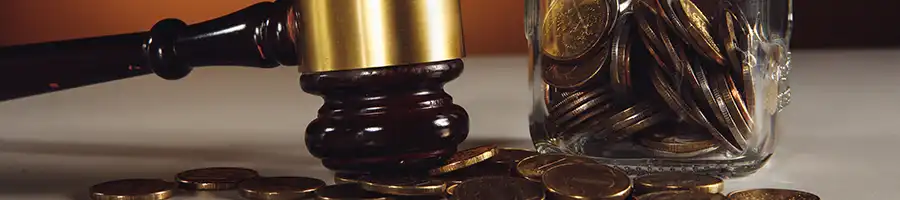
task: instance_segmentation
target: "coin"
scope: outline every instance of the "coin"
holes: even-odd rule
[[[446,190],[446,194],[452,196],[455,194],[456,188],[457,188],[459,184],[453,184],[449,186],[448,186]]]
[[[623,13],[623,16],[619,18],[613,35],[612,46],[610,50],[611,54],[610,74],[611,84],[612,88],[621,100],[627,99],[627,97],[631,96],[632,84],[630,60],[630,55],[632,40],[630,36],[633,23],[631,13]]]
[[[802,191],[785,189],[753,189],[749,190],[738,191],[732,192],[727,195],[729,200],[795,200],[818,200],[820,199],[817,195],[810,193]]]
[[[386,194],[410,196],[418,196],[439,195],[443,194],[446,188],[447,184],[442,181],[429,179],[428,177],[404,176],[362,176],[360,180],[360,184],[363,189],[375,192]]]
[[[713,74],[710,78],[710,85],[715,97],[715,99],[724,123],[729,129],[735,138],[740,138],[746,141],[749,137],[751,128],[747,122],[746,119],[747,114],[745,108],[742,112],[741,107],[744,103],[738,100],[741,98],[735,99],[733,95],[733,88],[729,86],[726,79],[730,79],[729,75],[721,74]]]
[[[553,154],[541,154],[539,155],[532,156],[523,160],[516,166],[518,173],[528,180],[537,182],[541,182],[541,176],[548,170],[561,165],[577,163],[596,163],[596,161],[589,158],[573,156]]]
[[[597,120],[590,124],[591,129],[582,134],[592,134],[592,138],[605,143],[610,143],[620,141],[630,136],[638,130],[649,127],[651,125],[660,122],[665,118],[661,115],[656,117],[655,113],[659,113],[659,111],[646,102],[641,102],[618,112],[609,117],[604,120]],[[629,131],[621,131],[627,129]]]
[[[469,180],[458,185],[454,191],[454,199],[461,200],[496,200],[505,199],[528,200],[543,200],[545,197],[544,188],[539,184],[519,178],[495,176],[489,177],[482,177]]]
[[[711,135],[701,132],[703,130],[684,130],[684,128],[673,128],[675,129],[663,130],[658,130],[644,135],[639,139],[639,143],[644,146],[657,150],[674,153],[687,153],[701,150],[716,146],[716,142]]]
[[[705,57],[710,59],[719,64],[724,64],[724,57],[709,31],[710,23],[705,14],[690,0],[662,0],[661,7],[666,14],[674,29],[682,35],[685,42],[689,44],[699,53]]]
[[[700,124],[702,119],[698,119],[695,113],[700,111],[695,111],[690,108],[681,96],[681,93],[672,87],[673,82],[670,82],[659,68],[654,67],[651,71],[650,79],[659,96],[672,112],[673,111],[678,117],[677,121],[685,121],[692,124]]]
[[[558,119],[553,120],[557,125],[562,133],[571,132],[578,132],[577,127],[586,127],[582,125],[592,119],[597,121],[596,117],[601,117],[600,115],[612,110],[615,106],[612,101],[613,99],[613,94],[605,94],[580,105],[575,109],[564,115]]]
[[[443,181],[449,184],[458,184],[470,179],[479,177],[490,176],[513,176],[514,172],[514,163],[503,163],[487,162],[483,162],[472,166],[448,173],[432,177],[434,179]]]
[[[277,200],[300,199],[310,198],[314,196],[314,191],[318,188],[322,187],[327,184],[323,181],[318,179],[305,177],[257,177],[241,181],[238,186],[240,195],[245,198],[253,200]]]
[[[635,21],[638,26],[643,44],[648,52],[660,66],[666,66],[669,61],[661,52],[664,45],[659,37],[660,32],[665,30],[657,26],[659,17],[658,18],[657,12],[654,7],[650,2],[654,2],[657,0],[646,0],[642,1],[638,1],[634,6],[634,15]]]
[[[718,25],[718,34],[725,54],[729,62],[728,63],[731,67],[731,73],[733,77],[742,81],[736,81],[738,89],[743,92],[744,100],[748,104],[747,106],[752,111],[755,105],[754,98],[753,70],[747,52],[749,49],[750,34],[751,28],[749,22],[745,19],[741,10],[737,8],[728,1],[724,1],[724,7],[721,15],[717,17]]]
[[[574,93],[570,96],[575,99],[570,104],[564,105],[551,109],[548,118],[558,126],[559,128],[564,130],[572,127],[566,125],[567,123],[577,125],[586,118],[592,117],[592,115],[599,114],[599,112],[604,112],[603,109],[607,107],[612,99],[613,95],[605,86],[601,88],[584,93]],[[582,118],[570,123],[567,122],[577,117]]]
[[[672,172],[668,172],[664,173],[658,173],[646,175],[634,179],[635,194],[643,194],[671,190],[691,190],[713,194],[720,193],[724,188],[724,183],[722,179],[710,176],[686,173]]]
[[[227,167],[213,167],[209,168],[193,169],[178,173],[175,178],[178,183],[180,188],[191,190],[225,190],[234,189],[241,180],[257,177],[259,173],[254,170],[245,168]]]
[[[694,91],[701,99],[698,105],[702,105],[698,108],[707,114],[707,119],[716,130],[719,134],[713,134],[718,139],[724,140],[723,144],[731,151],[736,153],[740,153],[747,148],[747,141],[740,133],[736,131],[736,126],[728,126],[734,122],[730,115],[724,107],[724,101],[719,93],[713,91],[712,83],[707,76],[700,64],[699,59],[695,59],[695,63],[691,65],[693,74],[692,78],[695,86]]]
[[[359,183],[360,177],[365,175],[361,174],[349,173],[340,172],[338,172],[333,175],[335,185],[336,184],[355,183]]]
[[[661,192],[656,192],[645,194],[635,197],[635,200],[725,200],[726,198],[721,194],[712,194],[703,192],[693,191],[659,191]]]
[[[497,150],[496,145],[487,145],[473,148],[457,152],[452,156],[441,166],[437,168],[432,169],[427,172],[431,175],[437,175],[446,173],[461,169],[478,163],[486,160],[492,157],[496,154]]]
[[[609,55],[608,48],[603,48],[597,53],[588,58],[583,62],[571,64],[559,63],[553,63],[542,67],[542,75],[544,82],[552,86],[560,88],[576,88],[584,85],[595,78],[599,77],[605,66],[608,65],[608,61]]]
[[[730,112],[735,115],[734,117],[737,123],[745,138],[749,138],[752,133],[752,127],[753,121],[750,114],[745,102],[742,100],[744,99],[741,94],[736,87],[731,77],[727,75],[720,76],[719,82],[723,90],[723,94],[722,94]]]
[[[495,163],[506,164],[510,164],[514,165],[525,158],[539,154],[538,152],[531,150],[516,148],[501,147],[497,149],[497,154],[488,160]]]
[[[342,200],[346,199],[363,200],[387,200],[396,199],[386,195],[368,191],[361,188],[360,184],[352,183],[348,183],[346,184],[341,184],[331,185],[325,186],[315,190],[316,199],[321,200]]]
[[[540,34],[541,41],[542,53],[553,59],[563,61],[574,60],[582,57],[596,47],[606,33],[611,27],[611,22],[616,16],[612,11],[608,2],[603,0],[566,0],[564,1],[555,1],[551,2],[542,25]]]
[[[100,183],[89,188],[89,192],[92,200],[118,200],[122,199],[143,200],[161,200],[170,198],[173,194],[175,187],[173,183],[157,179],[123,179]]]
[[[622,171],[612,167],[600,164],[581,164],[571,164],[559,166],[549,170],[542,175],[543,184],[550,194],[558,199],[586,199],[623,200],[627,198],[632,188],[632,180]]]

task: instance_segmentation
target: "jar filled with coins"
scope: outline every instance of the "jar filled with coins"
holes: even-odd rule
[[[777,113],[790,102],[790,89],[787,84],[790,62],[789,45],[792,9],[790,0],[526,0],[525,29],[530,48],[530,82],[533,92],[533,108],[530,118],[530,131],[536,147],[541,153],[560,153],[582,155],[620,168],[631,174],[670,171],[710,174],[724,177],[749,175],[762,167],[773,153],[776,138],[775,125]]]

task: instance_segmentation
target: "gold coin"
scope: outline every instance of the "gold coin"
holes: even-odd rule
[[[279,200],[312,198],[315,190],[326,185],[324,181],[318,179],[305,177],[259,177],[255,178],[251,178],[240,182],[238,186],[240,195],[245,198],[253,200]]]
[[[178,173],[175,178],[181,188],[189,190],[225,190],[234,189],[241,180],[258,177],[258,172],[251,169],[231,167],[213,167],[211,168],[193,169]]]
[[[541,182],[541,176],[548,170],[561,165],[579,163],[596,163],[596,161],[589,158],[554,154],[541,154],[526,158],[517,164],[516,168],[518,173],[528,180],[537,182]]]
[[[667,63],[671,63],[670,58],[662,53],[664,45],[662,41],[659,37],[659,34],[665,34],[665,30],[658,26],[659,17],[654,5],[651,5],[651,1],[655,3],[655,0],[646,0],[642,1],[637,1],[633,7],[634,11],[633,15],[640,31],[642,42],[648,52],[660,66],[672,65]]]
[[[566,133],[567,132],[575,132],[580,131],[577,129],[573,131],[572,129],[578,127],[586,127],[582,125],[595,120],[599,120],[597,118],[615,108],[616,106],[613,101],[614,94],[610,93],[607,93],[590,100],[578,106],[567,114],[557,119],[551,120],[560,128],[560,132]]]
[[[740,95],[730,80],[730,76],[723,74],[717,74],[711,77],[710,82],[713,92],[717,95],[716,98],[721,100],[719,108],[725,112],[721,114],[726,115],[725,120],[726,124],[735,136],[745,140],[749,140],[752,133],[752,127],[750,127],[749,114],[746,109],[745,105],[741,99]]]
[[[661,130],[657,130],[644,135],[639,138],[639,143],[644,146],[657,150],[674,153],[687,153],[701,150],[716,146],[716,142],[711,135],[701,132],[703,130],[685,130],[685,128],[673,128],[675,129]]]
[[[818,196],[814,194],[802,191],[785,189],[752,189],[750,190],[736,191],[728,194],[727,196],[729,200],[821,200]]]
[[[542,176],[543,183],[546,189],[551,192],[551,195],[557,199],[591,199],[614,200],[623,200],[627,198],[632,188],[632,182],[625,172],[609,166],[600,164],[588,164],[583,163],[563,165],[549,170]]]
[[[359,183],[360,177],[364,175],[361,174],[347,173],[338,172],[334,174],[334,183],[336,184],[355,183]]]
[[[668,17],[667,20],[671,24],[674,29],[682,35],[684,40],[689,44],[699,53],[705,57],[710,59],[719,64],[725,64],[725,59],[717,44],[715,43],[713,38],[709,31],[710,23],[705,14],[690,0],[669,0],[659,4]]]
[[[720,141],[721,146],[725,146],[728,151],[737,154],[741,154],[747,145],[747,141],[739,135],[732,134],[724,122],[725,118],[722,114],[716,96],[718,95],[713,92],[709,78],[702,67],[702,59],[694,56],[693,64],[689,65],[688,78],[691,86],[693,87],[694,95],[697,96],[696,104],[692,103],[688,105],[694,109],[703,111],[698,115],[702,115],[708,124],[702,124],[716,139]],[[685,98],[693,98],[690,96],[684,95]]]
[[[679,118],[677,121],[685,121],[691,124],[700,124],[701,119],[697,119],[696,112],[689,107],[680,93],[674,88],[672,86],[674,82],[670,81],[664,73],[657,67],[653,67],[650,77],[651,81],[659,96],[665,103]]]
[[[611,85],[613,89],[619,97],[626,98],[631,95],[632,85],[630,58],[631,44],[632,44],[631,31],[633,23],[631,13],[626,13],[618,20],[612,40],[611,55],[612,57],[610,67],[610,73]]]
[[[608,143],[620,141],[630,136],[640,130],[663,121],[667,116],[651,106],[651,105],[645,102],[641,102],[616,113],[604,120],[598,120],[586,126],[593,128],[587,130],[588,133],[598,133],[593,135],[594,139]]]
[[[516,148],[512,148],[504,147],[502,148],[498,148],[497,154],[489,160],[496,163],[507,164],[516,164],[520,161],[528,157],[533,156],[539,154],[538,152],[531,150]]]
[[[89,188],[89,192],[92,200],[119,200],[123,199],[136,200],[161,200],[170,198],[173,194],[173,190],[175,189],[175,184],[165,181],[157,179],[122,179],[100,183]]]
[[[446,194],[451,196],[455,194],[455,191],[458,185],[460,184],[457,183],[455,183],[447,187],[446,192]]]
[[[475,178],[489,176],[511,176],[514,174],[513,171],[514,166],[507,163],[483,162],[472,166],[468,167],[452,172],[432,177],[434,179],[440,180],[448,183],[449,184],[458,184],[470,179]]]
[[[445,191],[447,185],[445,182],[437,180],[433,180],[426,177],[404,176],[362,176],[360,180],[361,187],[366,190],[386,194],[410,196],[442,195]]]
[[[594,79],[600,77],[606,65],[608,65],[609,52],[609,48],[604,48],[593,54],[583,62],[569,64],[565,63],[551,63],[542,67],[542,73],[541,75],[545,83],[558,88],[574,88],[582,86]]]
[[[482,177],[469,180],[458,185],[454,191],[454,199],[459,200],[499,200],[504,199],[527,200],[543,200],[545,196],[544,188],[539,184],[519,178],[507,177],[494,176],[490,177]]]
[[[396,199],[386,195],[372,192],[362,189],[360,185],[353,183],[343,184],[331,185],[325,186],[315,190],[316,200],[344,200],[348,199],[359,200],[389,200]]]
[[[446,161],[442,166],[428,171],[429,175],[437,175],[446,173],[461,169],[470,166],[486,160],[492,157],[497,153],[497,149],[496,145],[485,145],[487,146],[482,146],[457,152]]]
[[[580,91],[572,93],[553,107],[550,108],[548,118],[553,119],[552,122],[559,124],[572,119],[575,116],[582,114],[586,109],[606,101],[611,98],[612,94],[607,87],[600,87],[602,88],[593,89],[586,91]]]
[[[551,2],[541,26],[540,39],[543,54],[555,60],[567,61],[579,59],[592,50],[600,43],[601,39],[610,29],[611,21],[615,16],[612,11],[608,2],[601,0],[562,0]]]
[[[725,200],[726,198],[721,194],[712,194],[703,192],[693,191],[660,191],[641,195],[635,197],[635,200]]]
[[[750,111],[753,111],[755,104],[755,100],[752,64],[747,54],[749,47],[751,26],[744,16],[740,9],[731,4],[730,1],[725,1],[723,10],[717,18],[718,22],[718,34],[725,54],[731,66],[731,73],[733,78],[741,80],[737,86],[739,90],[743,92],[744,99]]]
[[[685,173],[671,172],[664,173],[659,173],[651,174],[639,177],[634,180],[635,194],[643,194],[671,190],[691,190],[713,194],[720,193],[724,188],[724,184],[723,180],[715,177],[703,175]]]

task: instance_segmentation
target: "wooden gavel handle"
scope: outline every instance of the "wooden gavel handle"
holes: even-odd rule
[[[159,22],[148,32],[117,35],[53,42],[23,45],[0,48],[0,101],[47,93],[153,73],[167,80],[175,80],[185,77],[195,66],[242,66],[264,68],[270,68],[282,65],[297,65],[297,57],[291,31],[295,26],[292,19],[292,0],[279,0],[275,2],[262,2],[219,18],[188,26],[183,21],[175,19],[166,19]]]

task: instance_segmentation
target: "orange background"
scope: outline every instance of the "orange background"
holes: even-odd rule
[[[37,0],[11,0],[0,2],[0,46],[40,42],[134,32],[147,30],[160,19],[169,18],[177,18],[189,23],[195,23],[215,18],[249,6],[263,0],[55,0],[51,1]],[[523,0],[461,0],[467,51],[470,55],[524,53],[527,48],[523,33]]]

